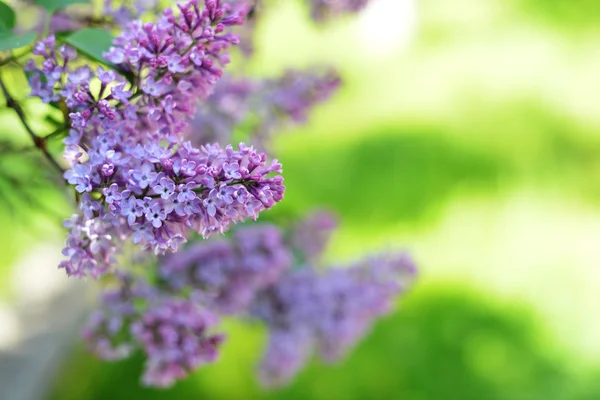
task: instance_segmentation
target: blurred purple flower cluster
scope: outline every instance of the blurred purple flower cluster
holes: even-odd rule
[[[285,231],[275,225],[267,224],[239,227],[227,238],[212,239],[191,245],[177,253],[164,257],[158,265],[158,276],[152,286],[140,276],[135,279],[130,275],[122,277],[116,289],[110,289],[103,295],[102,308],[93,314],[84,333],[90,349],[106,360],[129,356],[131,349],[140,348],[148,358],[143,382],[150,385],[168,386],[192,370],[190,359],[213,360],[223,335],[207,336],[206,328],[216,325],[216,315],[235,315],[259,321],[268,326],[269,334],[267,346],[259,370],[261,381],[268,386],[284,385],[304,366],[315,348],[320,357],[329,362],[338,360],[362,338],[376,320],[392,310],[395,299],[408,287],[417,272],[412,261],[405,253],[394,253],[372,256],[348,266],[320,268],[319,258],[334,228],[334,218],[328,213],[318,212]],[[159,303],[160,310],[181,309],[186,311],[169,313],[155,310]],[[170,350],[168,362],[162,359],[165,347]],[[196,343],[187,343],[192,340],[188,335],[195,335]],[[207,353],[199,352],[206,347]]]
[[[159,9],[160,0],[134,0],[126,1],[104,0],[104,8],[103,6],[104,15],[113,19],[117,25],[126,26],[131,21],[137,19],[144,14],[152,11],[157,12]]]
[[[179,298],[159,295],[159,291],[144,281],[127,274],[117,274],[119,286],[105,291],[102,295],[102,307],[92,313],[83,332],[83,336],[92,351],[105,360],[117,360],[130,356],[134,350],[142,349],[148,358],[142,380],[146,385],[162,387],[170,386],[177,380],[184,378],[191,372],[203,364],[214,361],[217,356],[217,347],[225,337],[210,330],[219,322],[218,316],[195,302]]]
[[[366,7],[370,0],[308,0],[310,8],[311,17],[316,21],[321,23],[344,14],[353,13],[357,13]]]
[[[373,256],[349,266],[328,268],[321,272],[309,266],[288,272],[274,285],[259,295],[251,311],[253,315],[264,321],[269,329],[269,337],[266,351],[260,366],[260,376],[263,383],[272,386],[288,383],[307,361],[313,349],[317,349],[318,355],[327,362],[338,361],[363,337],[375,320],[391,310],[395,299],[412,280],[416,270],[412,261],[405,253]]]

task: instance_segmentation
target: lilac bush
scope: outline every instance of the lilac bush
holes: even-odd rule
[[[342,359],[378,319],[391,311],[397,297],[408,287],[416,272],[411,258],[403,253],[376,254],[345,266],[325,266],[321,257],[337,227],[337,219],[330,212],[320,211],[291,220],[254,223],[260,214],[284,199],[282,166],[272,155],[270,142],[286,126],[305,122],[312,108],[333,96],[343,80],[334,69],[323,67],[285,71],[281,76],[257,78],[227,69],[231,51],[239,50],[242,64],[252,57],[254,29],[264,3],[248,0],[186,0],[164,9],[158,0],[102,1],[103,16],[94,15],[91,7],[83,5],[76,14],[63,8],[73,2],[44,0],[46,21],[27,34],[16,33],[13,10],[0,1],[0,50],[11,50],[5,58],[0,52],[0,66],[20,64],[19,58],[30,57],[23,67],[30,85],[29,95],[46,104],[56,129],[46,137],[36,133],[0,75],[0,86],[9,107],[15,111],[35,145],[62,178],[77,210],[63,222],[66,232],[65,259],[59,265],[71,278],[96,278],[103,292],[82,333],[89,350],[104,360],[119,360],[141,351],[146,360],[142,380],[146,386],[169,387],[204,365],[215,361],[225,337],[219,326],[221,316],[234,316],[267,326],[269,338],[257,374],[266,387],[287,384],[315,353],[328,363]],[[319,22],[362,9],[368,1],[310,0],[311,17]],[[47,144],[55,138],[63,138],[62,161],[57,160]],[[245,142],[231,144],[242,129]]]

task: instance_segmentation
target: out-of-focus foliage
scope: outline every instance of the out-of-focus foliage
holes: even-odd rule
[[[345,222],[354,226],[375,225],[379,226],[392,223],[421,221],[425,217],[438,212],[454,191],[466,186],[471,190],[485,192],[494,191],[501,180],[510,179],[511,166],[479,149],[473,148],[467,144],[460,144],[434,132],[420,130],[403,132],[398,126],[374,131],[341,147],[333,143],[311,142],[300,151],[294,152],[287,157],[288,197],[289,202],[283,203],[281,208],[294,207],[309,209],[315,204],[323,204],[341,214]],[[310,153],[311,163],[301,161],[308,158]],[[347,188],[353,188],[351,195]]]
[[[523,7],[524,11],[533,17],[545,22],[550,23],[555,26],[572,30],[597,30],[600,19],[600,4],[594,0],[514,0],[518,6]]]

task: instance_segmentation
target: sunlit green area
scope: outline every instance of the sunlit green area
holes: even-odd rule
[[[333,100],[315,111],[306,127],[288,129],[277,141],[274,152],[283,164],[288,193],[270,217],[328,206],[341,217],[341,228],[327,252],[328,262],[347,261],[376,250],[408,249],[420,265],[420,278],[393,315],[382,321],[345,362],[332,366],[315,362],[288,388],[265,392],[256,382],[253,370],[265,341],[262,328],[228,320],[225,326],[229,337],[219,363],[205,368],[167,392],[140,388],[141,359],[109,364],[98,362],[77,345],[64,365],[57,365],[51,399],[371,399],[437,400],[442,399],[561,399],[600,399],[600,295],[600,3],[594,0],[380,0],[359,17],[350,17],[322,29],[313,25],[299,1],[280,0],[265,8],[258,29],[258,56],[247,69],[258,75],[273,75],[288,67],[331,64],[340,70],[346,84]],[[61,233],[47,225],[26,224],[19,213],[3,206],[0,212],[0,298],[10,298],[9,278],[15,261],[33,243]],[[1,114],[0,136],[26,144],[26,138],[9,115]],[[49,205],[60,214],[69,215],[64,201],[53,192]],[[27,169],[10,167],[2,155],[1,170],[27,174]],[[0,195],[10,194],[10,188],[0,188]]]

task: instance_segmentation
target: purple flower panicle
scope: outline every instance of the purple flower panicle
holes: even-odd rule
[[[146,386],[168,387],[186,376],[202,365],[216,360],[218,347],[224,339],[223,335],[213,333],[213,329],[219,321],[216,314],[197,304],[182,298],[170,297],[152,288],[144,279],[130,275],[119,274],[116,288],[107,289],[101,296],[101,307],[92,313],[83,331],[83,337],[91,351],[101,358],[107,360],[116,360],[128,357],[136,350],[142,351],[147,359],[142,380]]]
[[[336,361],[345,355],[365,334],[376,320],[390,311],[396,297],[407,287],[416,272],[412,262],[405,254],[393,255],[372,257],[350,267],[327,269],[322,275],[310,268],[287,273],[273,286],[259,296],[252,310],[253,315],[266,323],[270,332],[268,347],[260,366],[261,381],[268,386],[277,386],[287,383],[303,365],[315,346],[320,357],[329,362]],[[293,353],[289,343],[295,337],[307,337],[311,338],[299,341],[300,345]],[[304,353],[298,353],[302,348]]]
[[[282,200],[284,191],[281,166],[276,160],[268,161],[266,155],[242,143],[237,147],[208,144],[197,148],[186,142],[183,133],[198,104],[198,99],[206,96],[222,73],[220,67],[228,62],[225,50],[238,39],[226,29],[243,22],[244,8],[235,8],[215,0],[204,0],[204,9],[194,0],[178,5],[177,13],[168,8],[157,23],[132,22],[116,40],[106,57],[132,76],[134,83],[130,83],[114,71],[98,68],[95,73],[86,67],[70,68],[69,62],[76,53],[64,45],[56,53],[52,37],[36,45],[35,54],[44,57],[42,70],[30,64],[34,94],[49,102],[63,99],[70,110],[71,129],[65,143],[65,157],[71,164],[64,177],[80,195],[80,215],[71,219],[72,232],[64,252],[69,259],[60,265],[71,275],[96,277],[110,271],[117,247],[114,242],[131,237],[135,243],[158,254],[177,250],[192,230],[206,238],[215,233],[223,233],[234,223],[257,218],[259,213]],[[89,79],[97,79],[101,85],[98,91],[90,90]],[[52,79],[38,79],[49,75]]]

